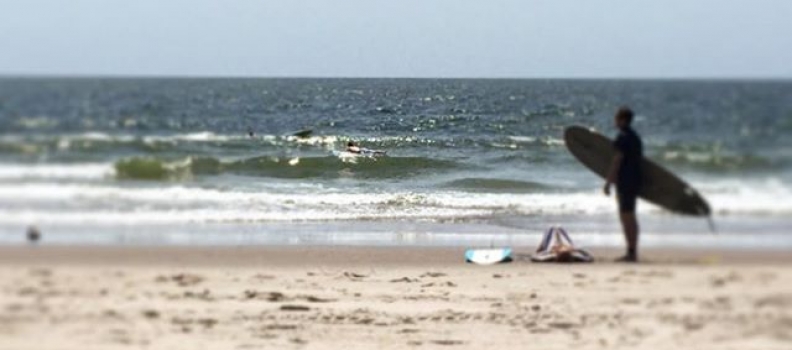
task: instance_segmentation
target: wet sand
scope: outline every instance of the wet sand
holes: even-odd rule
[[[548,265],[526,262],[528,251],[519,251],[514,263],[491,266],[476,266],[463,263],[461,248],[284,247],[226,248],[192,247],[18,247],[0,247],[0,348],[5,349],[269,349],[280,348],[307,349],[460,349],[502,347],[525,349],[573,348],[578,349],[707,349],[792,349],[792,254],[784,251],[645,251],[642,264],[599,263],[580,265]],[[591,250],[603,262],[619,253],[611,250]]]

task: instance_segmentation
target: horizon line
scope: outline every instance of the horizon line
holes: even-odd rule
[[[668,76],[664,77],[656,76],[634,76],[630,77],[606,76],[518,76],[511,77],[495,76],[456,76],[452,77],[408,76],[346,76],[340,75],[336,76],[282,75],[239,75],[187,74],[183,75],[177,74],[127,74],[123,73],[109,74],[91,74],[49,73],[10,73],[0,72],[0,79],[105,79],[230,79],[346,79],[350,80],[359,79],[426,80],[593,80],[612,80],[635,81],[653,80],[668,81],[791,81],[792,76],[778,76],[774,77],[766,76]]]

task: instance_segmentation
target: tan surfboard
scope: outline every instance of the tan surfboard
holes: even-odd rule
[[[644,158],[642,165],[642,188],[639,193],[639,197],[675,213],[696,216],[708,216],[712,213],[709,204],[696,190],[674,174],[648,159]],[[615,154],[615,150],[610,139],[585,127],[577,126],[571,126],[565,129],[564,138],[568,150],[584,165],[602,178],[606,178],[613,158]]]

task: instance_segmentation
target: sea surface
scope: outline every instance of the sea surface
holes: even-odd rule
[[[637,113],[635,128],[643,137],[646,155],[684,178],[702,193],[712,206],[716,234],[705,219],[677,216],[645,202],[639,203],[643,245],[792,249],[792,81],[770,81],[312,79],[6,78],[0,78],[0,244],[22,244],[27,227],[36,226],[43,234],[42,244],[282,244],[535,246],[548,226],[563,225],[581,245],[622,246],[614,199],[601,194],[602,181],[579,164],[566,149],[561,135],[566,125],[585,125],[613,137],[612,115],[620,105],[630,105]],[[387,151],[387,157],[343,159],[331,154],[353,139],[364,147]],[[297,131],[312,130],[310,137],[293,136]]]

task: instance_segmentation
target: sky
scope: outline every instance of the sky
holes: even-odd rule
[[[653,78],[792,78],[792,0],[477,0],[159,0],[0,0],[0,75],[317,77]]]

